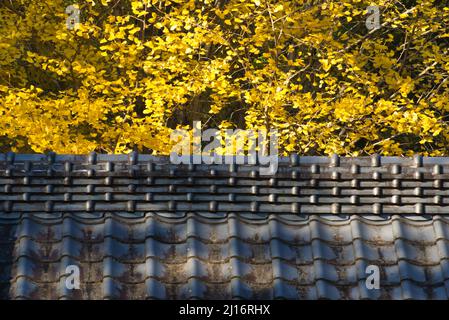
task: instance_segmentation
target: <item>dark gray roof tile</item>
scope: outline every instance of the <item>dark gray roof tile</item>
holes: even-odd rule
[[[179,166],[170,164],[167,158],[136,154],[115,156],[97,154],[88,156],[0,154],[0,242],[0,297],[18,299],[177,299],[181,298],[324,299],[449,299],[449,221],[446,195],[447,183],[435,188],[435,181],[448,180],[449,162],[447,158],[404,158],[367,157],[355,158],[298,157],[289,159],[281,158],[279,171],[274,178],[251,173],[259,168],[247,165]],[[81,290],[70,290],[65,287],[66,269],[70,264],[79,266],[81,273]],[[365,284],[369,264],[380,267],[381,290],[368,290]],[[442,205],[435,203],[435,196],[440,196]],[[416,177],[416,171],[422,172],[423,177]],[[422,209],[427,214],[415,214]]]

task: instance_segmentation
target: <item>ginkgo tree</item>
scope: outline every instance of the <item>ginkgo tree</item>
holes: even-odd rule
[[[441,0],[374,1],[228,0],[84,0],[14,0],[0,2],[0,151],[86,153],[91,151],[121,153],[136,150],[166,155],[171,149],[170,133],[177,128],[191,129],[193,121],[200,120],[204,127],[278,130],[280,153],[362,155],[378,152],[385,155],[449,155],[449,3]],[[380,15],[380,28],[366,29],[367,6],[378,6]],[[66,9],[69,5],[79,9],[79,22],[72,29]]]

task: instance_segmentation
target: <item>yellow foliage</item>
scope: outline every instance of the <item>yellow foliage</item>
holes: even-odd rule
[[[374,32],[365,29],[366,9],[372,2],[359,0],[329,1],[318,5],[306,0],[194,0],[94,0],[78,1],[80,24],[73,30],[67,27],[66,7],[75,3],[67,0],[16,0],[0,2],[0,151],[84,153],[92,151],[120,153],[136,150],[166,155],[171,148],[170,134],[177,126],[190,127],[198,119],[211,128],[278,129],[281,153],[363,155],[376,152],[386,155],[407,155],[417,152],[427,155],[449,155],[449,50],[448,41],[449,9],[445,1],[429,0],[408,1],[404,6],[397,1],[379,0],[382,27]]]

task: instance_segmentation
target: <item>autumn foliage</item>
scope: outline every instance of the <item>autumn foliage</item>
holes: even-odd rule
[[[0,3],[0,151],[77,153],[97,152],[120,153],[135,150],[165,155],[170,149],[170,133],[177,128],[190,128],[194,120],[201,120],[205,128],[278,129],[281,153],[363,155],[377,152],[386,155],[449,155],[449,5],[447,1],[428,0],[402,1],[379,0],[375,2],[357,0],[337,1],[263,0],[78,0],[81,23],[73,31],[67,28],[66,7],[75,3],[71,0],[6,0]],[[369,31],[365,25],[368,5],[379,5],[381,29]]]

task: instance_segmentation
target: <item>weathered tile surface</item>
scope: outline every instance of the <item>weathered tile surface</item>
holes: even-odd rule
[[[62,298],[107,299],[247,298],[258,299],[449,299],[449,200],[448,196],[449,158],[352,158],[294,157],[281,159],[279,171],[275,176],[259,176],[257,166],[241,165],[171,165],[167,159],[144,155],[110,156],[93,154],[86,156],[0,154],[0,297],[6,299],[58,299]],[[78,265],[81,271],[81,289],[73,291],[65,288],[65,270],[68,265]],[[381,290],[368,290],[365,285],[367,265],[378,265],[381,272]]]

